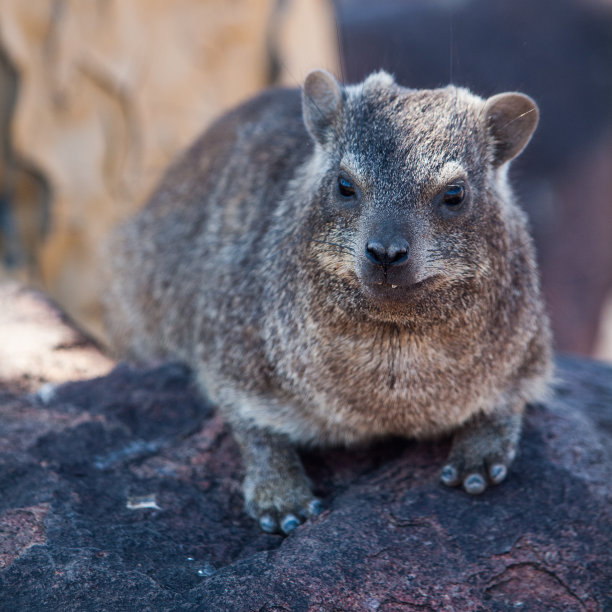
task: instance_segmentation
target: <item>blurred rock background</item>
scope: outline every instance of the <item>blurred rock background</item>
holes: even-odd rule
[[[322,65],[337,73],[338,59],[337,35],[331,5],[325,0],[175,0],[0,0],[0,255],[4,273],[38,285],[51,294],[79,325],[97,338],[103,338],[100,309],[101,281],[100,247],[110,228],[141,205],[168,163],[218,114],[273,82],[298,84],[309,69]]]
[[[298,85],[309,68],[325,67],[349,83],[382,66],[395,74],[399,82],[414,87],[436,87],[451,82],[469,87],[483,97],[514,88],[530,94],[541,104],[542,120],[533,142],[513,167],[513,180],[532,221],[558,349],[612,360],[612,0],[377,0],[201,0],[27,0],[0,0],[0,277],[15,277],[43,288],[88,332],[103,339],[98,298],[103,291],[99,248],[110,228],[141,205],[168,162],[220,112],[271,83]]]

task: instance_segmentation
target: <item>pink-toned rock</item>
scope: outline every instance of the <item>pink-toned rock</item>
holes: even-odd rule
[[[31,507],[10,509],[0,515],[0,570],[7,568],[11,563],[28,549],[36,544],[44,545],[46,541],[46,532],[44,521],[49,509],[49,504],[44,503],[37,506]]]
[[[6,281],[0,283],[0,380],[8,381],[30,391],[34,391],[47,384],[42,394],[51,392],[53,383],[94,377],[107,373],[114,365],[113,361],[101,354],[94,344],[69,324],[68,320],[48,298],[15,282]]]

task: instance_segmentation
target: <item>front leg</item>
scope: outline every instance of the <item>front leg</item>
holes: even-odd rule
[[[515,457],[521,431],[523,410],[523,406],[519,405],[512,410],[505,409],[488,415],[479,414],[471,419],[455,433],[449,458],[441,473],[441,480],[445,485],[452,486],[462,485],[465,491],[471,494],[478,494],[484,491],[489,484],[498,484],[504,480],[511,464]]]
[[[276,532],[281,531],[287,534],[310,516],[317,516],[322,510],[321,502],[313,496],[310,482],[305,473],[300,459],[294,447],[286,437],[266,430],[251,426],[233,425],[234,435],[241,448],[246,473],[243,484],[246,512],[258,521],[262,529],[267,532]]]

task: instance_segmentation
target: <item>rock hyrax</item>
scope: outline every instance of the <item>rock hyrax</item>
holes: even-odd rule
[[[525,403],[543,398],[551,372],[550,338],[526,219],[507,184],[508,162],[524,149],[539,119],[535,102],[520,93],[503,93],[484,100],[455,85],[429,91],[403,88],[384,72],[375,73],[358,85],[342,86],[324,70],[309,73],[301,90],[271,90],[223,116],[170,168],[145,208],[117,232],[112,248],[113,278],[107,299],[115,348],[135,357],[175,357],[191,365],[203,390],[226,418],[242,450],[245,467],[244,492],[247,512],[267,531],[288,531],[320,509],[295,449],[300,446],[357,443],[392,435],[423,439],[453,433],[451,456],[441,472],[442,482],[474,494],[503,480],[516,451]]]

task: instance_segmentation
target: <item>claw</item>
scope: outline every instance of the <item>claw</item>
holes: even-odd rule
[[[298,526],[300,525],[300,521],[295,515],[291,514],[287,514],[283,519],[281,523],[281,529],[285,534],[289,534],[292,531]]]
[[[469,474],[463,482],[463,486],[466,492],[473,495],[482,493],[486,489],[486,484],[484,479],[481,475],[477,474]]]
[[[308,507],[308,515],[315,517],[321,514],[324,508],[320,500],[314,499],[309,502]]]
[[[449,464],[442,469],[441,474],[441,479],[442,483],[448,486],[452,486],[458,483],[458,472],[456,468]]]
[[[274,533],[278,530],[278,526],[276,520],[272,516],[268,515],[263,515],[259,520],[259,524],[262,530],[268,533]]]
[[[507,474],[507,469],[505,465],[501,464],[495,464],[490,467],[489,471],[489,475],[491,480],[494,484],[497,484],[504,480]]]

